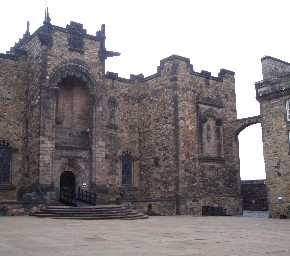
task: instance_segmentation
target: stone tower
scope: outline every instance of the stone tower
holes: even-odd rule
[[[263,81],[257,82],[256,85],[256,95],[257,99],[260,103],[263,145],[266,173],[266,177],[268,193],[269,216],[274,217],[282,217],[288,215],[290,204],[290,165],[289,161],[290,147],[290,79],[290,64],[275,58],[266,55],[262,60]]]

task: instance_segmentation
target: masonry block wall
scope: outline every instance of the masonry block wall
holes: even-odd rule
[[[256,83],[257,100],[260,102],[262,131],[263,147],[265,163],[268,194],[269,212],[269,217],[277,217],[288,214],[290,203],[290,188],[289,143],[289,133],[290,129],[289,120],[287,116],[287,102],[290,98],[290,74],[290,64],[286,62],[267,56],[262,59],[262,67],[264,80]]]
[[[26,78],[23,71],[25,67],[24,57],[20,57],[20,61],[16,56],[8,55],[2,55],[0,59],[0,106],[1,110],[0,115],[0,136],[1,152],[3,152],[3,159],[1,156],[1,162],[9,161],[10,168],[10,173],[6,174],[1,171],[0,199],[12,199],[16,198],[16,189],[22,181],[24,170],[23,162],[24,152],[24,138],[25,134],[23,129],[25,104],[25,82]]]
[[[2,190],[6,185],[7,191],[2,197],[6,199],[16,197],[16,193],[21,194],[22,188],[37,184],[49,202],[57,204],[60,191],[64,189],[74,190],[80,186],[97,193],[101,202],[115,202],[120,196],[120,188],[124,187],[133,195],[132,206],[144,210],[150,201],[155,212],[162,214],[201,214],[202,206],[221,207],[227,210],[227,214],[241,214],[240,182],[235,122],[236,116],[234,72],[222,69],[216,78],[209,71],[195,72],[188,58],[174,55],[162,60],[156,74],[146,77],[142,75],[131,75],[130,79],[125,79],[112,72],[105,73],[105,59],[119,54],[105,49],[105,26],[93,36],[88,34],[81,24],[72,22],[64,28],[52,26],[47,12],[43,25],[32,35],[28,32],[15,47],[11,49],[10,54],[2,54],[0,60],[3,64],[0,70],[2,97],[6,97],[1,111],[3,148],[7,148],[4,144],[9,142],[15,150],[12,156],[11,180],[6,184],[1,184]]]

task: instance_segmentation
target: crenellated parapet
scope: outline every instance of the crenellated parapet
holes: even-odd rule
[[[221,69],[217,77],[211,75],[211,72],[203,70],[199,72],[194,71],[193,66],[190,62],[190,59],[177,55],[172,55],[168,57],[161,60],[156,73],[146,77],[142,74],[137,75],[131,74],[129,79],[119,77],[118,73],[110,72],[106,72],[106,78],[109,79],[116,80],[127,83],[133,83],[137,80],[141,83],[157,78],[163,75],[173,76],[178,74],[178,66],[175,61],[183,62],[187,68],[189,74],[199,77],[220,82],[223,82],[224,79],[228,77],[234,81],[235,72],[225,69]],[[172,64],[169,69],[170,62]]]

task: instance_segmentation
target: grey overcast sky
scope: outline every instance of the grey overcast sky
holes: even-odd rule
[[[95,35],[96,31],[100,29],[101,24],[106,24],[106,46],[108,50],[121,52],[121,56],[108,59],[106,63],[106,70],[118,73],[120,77],[129,78],[129,74],[137,74],[142,73],[146,76],[156,73],[160,60],[174,54],[189,58],[195,71],[207,70],[216,76],[221,68],[229,69],[235,72],[238,118],[259,115],[259,105],[255,98],[254,82],[262,80],[261,65],[260,61],[263,56],[268,55],[290,62],[290,35],[289,31],[290,17],[289,13],[290,1],[286,0],[198,0],[75,0],[1,0],[0,5],[1,10],[0,23],[1,34],[0,47],[0,52],[5,53],[24,33],[26,29],[26,21],[30,21],[30,32],[32,33],[41,26],[44,18],[44,8],[48,6],[52,24],[64,27],[71,21],[82,23],[89,34]],[[259,124],[247,128],[239,135],[240,149],[241,179],[258,179],[265,178],[265,174],[262,149],[261,128]]]

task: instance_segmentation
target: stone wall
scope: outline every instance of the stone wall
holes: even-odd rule
[[[139,138],[140,160],[140,189],[142,197],[157,198],[161,197],[166,198],[174,197],[177,192],[178,181],[177,150],[176,146],[177,140],[176,135],[177,131],[176,108],[176,89],[170,81],[170,77],[164,74],[165,66],[160,75],[149,80],[139,86],[142,88],[140,93],[139,116]]]
[[[132,166],[133,174],[132,181],[132,187],[138,188],[140,179],[139,176],[139,154],[138,133],[139,129],[138,116],[139,116],[138,109],[138,89],[136,84],[125,80],[122,80],[109,79],[105,81],[106,89],[106,93],[102,99],[102,105],[104,121],[105,157],[104,165],[107,172],[107,184],[110,189],[109,193],[111,198],[115,198],[119,193],[118,188],[122,187],[122,156],[127,154],[133,158]]]
[[[28,215],[31,213],[37,212],[44,208],[45,206],[45,204],[34,203],[30,203],[19,201],[0,201],[0,216],[21,216]]]
[[[24,119],[25,117],[23,128],[25,135],[26,140],[24,144],[25,174],[25,178],[23,181],[23,189],[31,187],[34,184],[38,182],[39,168],[39,146],[40,126],[40,98],[41,64],[41,56],[40,43],[36,37],[34,37],[26,43],[25,48],[27,53],[26,68],[25,72],[26,78],[27,83],[25,89],[25,106]]]
[[[25,143],[21,145],[25,178],[23,186],[38,182],[47,199],[56,202],[60,188],[60,178],[63,172],[72,172],[76,179],[76,186],[82,185],[91,190],[99,191],[104,201],[114,201],[120,194],[119,189],[124,186],[138,200],[133,204],[140,209],[146,207],[143,200],[152,200],[155,214],[201,214],[202,206],[223,207],[230,214],[241,214],[240,185],[236,131],[233,123],[236,119],[234,72],[222,69],[216,78],[207,71],[195,72],[188,58],[173,55],[162,60],[156,74],[145,78],[141,75],[131,75],[130,79],[119,78],[117,74],[109,72],[104,74],[105,58],[119,54],[105,50],[105,40],[104,27],[94,36],[88,35],[81,24],[72,22],[65,28],[52,26],[47,16],[43,26],[22,43],[26,53],[24,62],[25,67],[16,66],[25,71],[20,81],[25,84],[21,93],[23,100],[23,111],[20,115],[23,122],[18,128]],[[129,166],[130,171],[128,180],[124,180],[124,170]]]
[[[277,78],[282,75],[286,74],[290,72],[290,68],[289,63],[288,63],[272,57],[270,56],[266,56],[261,59],[262,65],[262,69],[263,79],[265,80],[269,79],[273,79]]]
[[[281,215],[287,215],[290,207],[290,193],[289,152],[289,136],[290,126],[286,118],[286,100],[290,98],[290,87],[289,78],[290,64],[270,57],[262,60],[263,67],[266,69],[270,69],[274,72],[271,76],[271,81],[267,80],[270,76],[265,75],[264,80],[260,82],[256,83],[257,100],[260,102],[260,106],[262,119],[262,135],[264,156],[268,194],[269,212],[269,217],[278,217]]]
[[[25,72],[26,66],[24,60],[26,59],[25,55],[19,58],[15,56],[7,55],[0,55],[0,110],[1,108],[0,117],[0,135],[1,145],[4,143],[10,147],[12,151],[12,163],[10,166],[11,171],[10,176],[10,182],[6,184],[0,184],[0,199],[15,199],[16,197],[17,190],[21,183],[25,169],[23,160],[24,160],[23,150],[24,144],[24,135],[23,126],[24,122],[25,100],[24,92],[25,92],[26,81]]]

